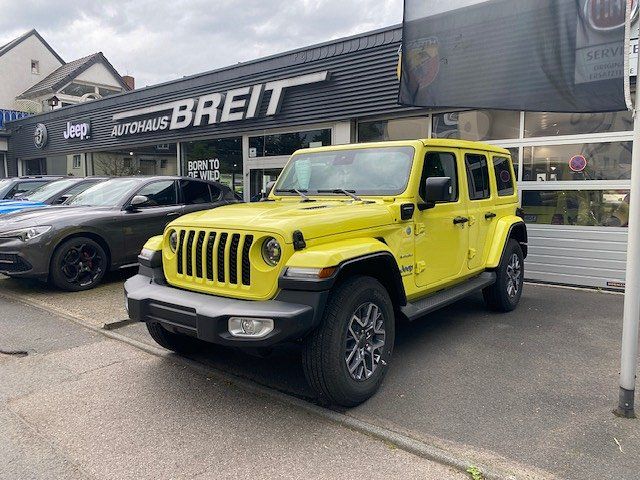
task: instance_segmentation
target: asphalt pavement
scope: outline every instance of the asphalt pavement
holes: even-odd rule
[[[380,392],[362,406],[341,413],[438,447],[456,456],[511,471],[536,472],[533,477],[620,479],[636,479],[640,456],[640,421],[616,418],[611,412],[617,401],[617,384],[623,296],[610,293],[527,284],[520,307],[515,312],[500,315],[486,311],[480,297],[474,296],[417,322],[400,325],[391,369]],[[238,376],[311,402],[318,402],[304,380],[300,362],[300,346],[289,345],[275,350],[268,357],[260,357],[233,349],[207,348],[192,358],[202,365]],[[116,330],[120,334],[153,345],[143,325],[133,324]],[[116,279],[99,295],[115,304],[121,291],[121,281]],[[85,312],[99,311],[99,301],[84,296],[81,300]]]
[[[259,394],[249,394],[230,383],[208,375],[166,357],[153,355],[122,342],[110,339],[70,321],[40,309],[0,298],[0,350],[7,353],[0,354],[0,478],[9,480],[32,479],[115,479],[312,478],[341,479],[345,477],[423,479],[463,479],[467,476],[442,465],[415,456],[393,446]]]

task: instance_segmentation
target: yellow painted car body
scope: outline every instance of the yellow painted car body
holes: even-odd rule
[[[151,238],[144,248],[162,252],[164,274],[168,283],[174,287],[226,297],[250,300],[274,299],[278,292],[278,279],[287,267],[314,268],[336,267],[346,261],[381,252],[392,254],[400,274],[406,299],[412,300],[465,280],[497,266],[514,226],[524,222],[516,213],[518,204],[517,189],[499,196],[493,165],[493,157],[510,158],[509,150],[486,144],[459,140],[429,139],[320,147],[296,151],[292,157],[311,152],[325,152],[347,149],[411,146],[414,150],[414,159],[406,187],[401,193],[391,196],[363,196],[360,201],[341,195],[311,195],[312,202],[302,202],[299,195],[270,193],[267,201],[243,204],[235,204],[183,216],[169,224],[163,236]],[[424,210],[417,207],[424,202],[418,194],[427,152],[451,152],[457,158],[458,198],[455,202],[439,204]],[[464,157],[467,152],[481,154],[487,158],[490,174],[490,198],[471,202]],[[275,266],[269,266],[261,256],[262,243],[272,237],[280,242],[282,249],[281,261]],[[208,256],[208,243],[213,235],[211,252],[221,251],[223,274],[207,270],[206,264],[218,260]],[[411,218],[402,219],[401,205],[413,204],[416,208]],[[306,246],[296,251],[294,247],[294,232],[301,232]],[[181,251],[171,251],[170,238],[175,231]],[[469,218],[467,224],[457,225],[452,221],[462,215]],[[247,284],[238,276],[249,267]],[[249,237],[251,241],[246,253],[242,249]],[[516,177],[509,159],[511,180]],[[198,268],[197,261],[206,266]],[[226,239],[222,249],[221,238]]]

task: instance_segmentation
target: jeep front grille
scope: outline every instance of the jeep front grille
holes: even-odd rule
[[[195,279],[222,284],[238,285],[239,280],[243,286],[251,286],[251,266],[249,255],[254,236],[245,234],[228,232],[188,229],[179,231],[179,241],[176,256],[176,270],[179,275]]]

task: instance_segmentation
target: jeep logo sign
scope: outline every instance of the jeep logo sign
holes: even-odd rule
[[[84,140],[90,138],[91,129],[90,128],[90,121],[85,121],[80,123],[67,122],[66,128],[63,134],[65,140],[74,139]]]
[[[260,114],[264,93],[271,92],[265,116],[273,116],[278,113],[282,104],[284,93],[287,88],[327,81],[329,77],[328,70],[244,87],[231,89],[224,92],[214,92],[195,98],[189,98],[138,109],[113,115],[113,121],[117,123],[112,130],[111,136],[115,137],[167,130],[173,130],[210,125],[225,122],[257,118]],[[143,117],[138,120],[129,119]]]

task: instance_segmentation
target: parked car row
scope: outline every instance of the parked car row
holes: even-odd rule
[[[15,210],[0,216],[0,272],[11,277],[34,278],[49,281],[59,288],[72,291],[84,290],[96,287],[106,272],[137,264],[138,255],[146,239],[162,233],[169,222],[184,214],[238,202],[230,188],[217,182],[174,176],[156,177],[84,178],[47,179],[47,182],[38,181],[38,188],[23,191],[20,201],[0,202],[0,209]],[[15,189],[22,179],[11,179]]]

